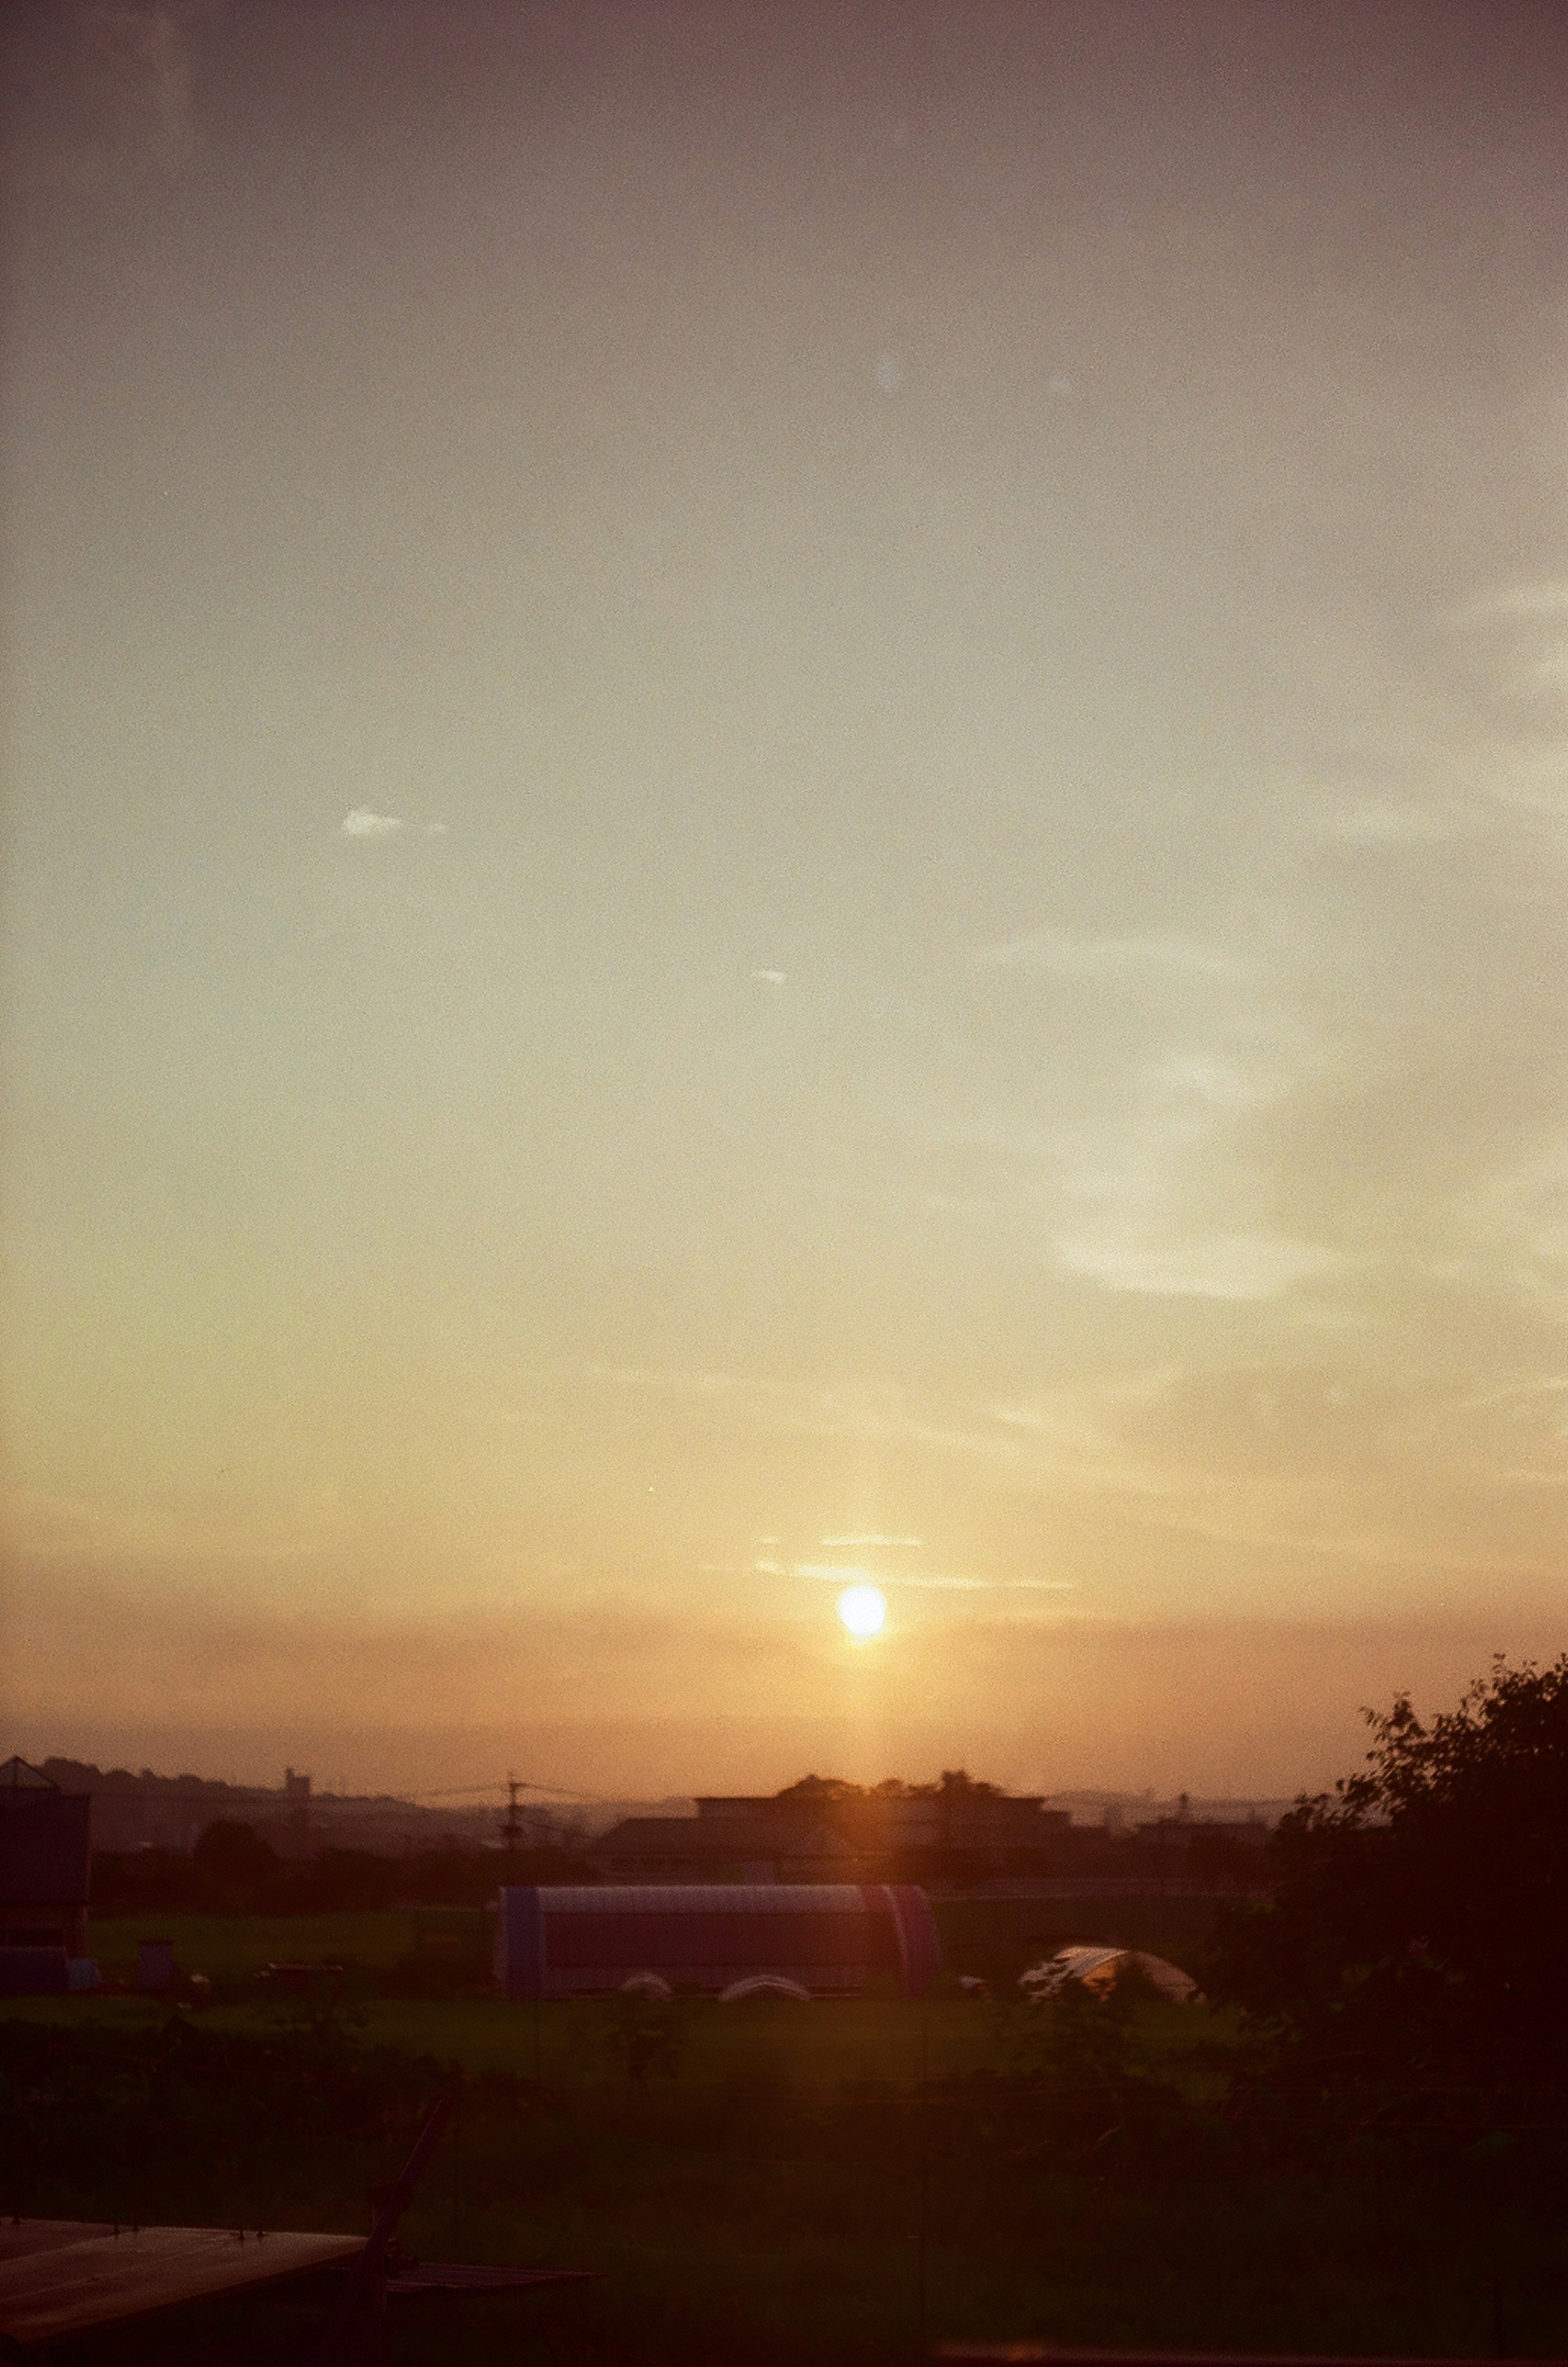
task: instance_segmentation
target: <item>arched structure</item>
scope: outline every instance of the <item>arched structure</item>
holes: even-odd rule
[[[1097,1994],[1108,1994],[1123,1976],[1132,1976],[1158,1997],[1174,2003],[1201,2002],[1201,1993],[1193,1978],[1170,1962],[1149,1953],[1109,1943],[1071,1945],[1025,1970],[1018,1984],[1032,2002],[1042,2002],[1059,1994],[1072,1981]]]
[[[503,1887],[500,1896],[495,1963],[497,1980],[509,1999],[559,1999],[616,1991],[636,1973],[656,1973],[672,1985],[716,1996],[748,1975],[773,1973],[797,1983],[814,1997],[853,1997],[873,1978],[893,1976],[905,1998],[919,1998],[941,1969],[940,1942],[925,1893],[910,1886],[675,1885]]]

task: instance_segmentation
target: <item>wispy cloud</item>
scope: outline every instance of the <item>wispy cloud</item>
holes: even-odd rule
[[[819,1541],[828,1548],[868,1546],[920,1548],[924,1543],[919,1537],[867,1533],[868,1534],[825,1536]]]
[[[93,12],[107,39],[117,40],[138,86],[137,95],[145,112],[150,150],[155,161],[168,167],[187,162],[195,147],[194,70],[188,27],[192,16],[212,13],[209,8],[193,8],[187,6],[100,7]]]
[[[1350,845],[1395,847],[1439,844],[1469,834],[1479,825],[1452,808],[1438,808],[1391,798],[1368,798],[1331,809],[1316,820],[1316,835]]]
[[[1512,1289],[1561,1313],[1568,1304],[1568,1133],[1554,1128],[1488,1175],[1464,1197],[1455,1213],[1459,1232],[1475,1243],[1487,1272],[1499,1274]]]
[[[805,1562],[785,1565],[771,1561],[760,1561],[751,1566],[757,1574],[840,1584],[872,1582],[885,1591],[907,1591],[981,1593],[1003,1591],[1076,1591],[1079,1581],[1072,1579],[997,1578],[960,1574],[870,1570],[860,1565]]]
[[[340,825],[340,834],[355,839],[381,839],[402,835],[438,835],[446,833],[446,826],[444,822],[412,823],[402,818],[379,813],[369,808],[361,806],[349,810]]]
[[[1495,617],[1533,617],[1568,616],[1568,579],[1549,579],[1533,583],[1517,583],[1492,589],[1465,604],[1459,612],[1460,623],[1483,622]]]
[[[1040,972],[1093,988],[1118,987],[1127,1001],[1098,1060],[1063,1068],[1078,1098],[1063,1125],[1024,1130],[1016,1143],[1010,1183],[1014,1212],[1059,1266],[1116,1291],[1171,1299],[1272,1300],[1339,1267],[1337,1251],[1280,1221],[1276,1166],[1258,1151],[1262,1116],[1327,1078],[1344,1059],[1343,1026],[1330,1033],[1322,1020],[1333,949],[1315,928],[1272,903],[1251,907],[1222,933],[1074,935],[1054,924],[976,955],[979,967]],[[1097,1027],[1100,998],[1085,993],[1081,1026]]]
[[[27,97],[5,130],[5,161],[9,170],[45,187],[125,187],[152,169],[174,176],[198,161],[198,37],[201,27],[222,19],[226,0],[72,0],[72,5],[30,13],[59,21],[48,65],[34,65]]]
[[[1085,1235],[1058,1235],[1054,1245],[1064,1266],[1115,1289],[1168,1297],[1191,1297],[1235,1300],[1273,1299],[1303,1281],[1327,1274],[1343,1263],[1336,1253],[1318,1245],[1273,1235],[1240,1233],[1213,1235],[1165,1243]]]
[[[869,1574],[857,1565],[798,1563],[792,1566],[790,1574],[795,1577],[829,1581],[863,1580]]]
[[[1236,955],[1199,940],[1166,934],[1134,936],[1077,937],[1053,926],[1045,926],[1021,936],[974,953],[976,967],[1044,971],[1066,977],[1105,979],[1147,970],[1175,972],[1198,978],[1239,980],[1249,975],[1249,965]]]

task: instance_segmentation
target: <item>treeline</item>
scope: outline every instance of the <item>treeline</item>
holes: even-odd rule
[[[1467,2126],[1521,2146],[1529,2131],[1568,2132],[1568,2026],[1562,2011],[1562,1959],[1568,1942],[1568,1656],[1548,1669],[1508,1669],[1500,1659],[1453,1711],[1423,1721],[1405,1697],[1370,1719],[1374,1739],[1365,1770],[1286,1816],[1269,1845],[1269,1899],[1223,1913],[1201,1974],[1211,1999],[1239,2007],[1258,2050],[1258,2083],[1294,2125],[1348,2113],[1368,2127]]]
[[[92,1873],[92,1908],[95,1916],[109,1918],[151,1912],[236,1915],[313,1915],[402,1908],[479,1908],[490,1903],[502,1882],[589,1882],[597,1878],[583,1860],[562,1849],[504,1852],[444,1848],[393,1856],[356,1850],[324,1848],[307,1860],[283,1859],[248,1823],[220,1818],[206,1829],[189,1852],[163,1850],[95,1853]]]

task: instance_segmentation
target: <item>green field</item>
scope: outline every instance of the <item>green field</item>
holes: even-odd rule
[[[992,2016],[983,2005],[942,2001],[919,2009],[892,2001],[854,2001],[781,2009],[774,2013],[704,2008],[694,2016],[676,2085],[692,2091],[713,2090],[764,2074],[803,2098],[817,2101],[853,2083],[875,2083],[913,2090],[922,2078],[949,2079],[1002,2067]],[[615,2084],[623,2077],[591,2041],[600,2017],[593,2005],[513,2006],[493,1999],[408,1999],[370,1998],[351,2006],[351,2027],[365,2042],[448,2063],[470,2073],[499,2072],[542,2082],[564,2100]],[[156,2000],[130,1996],[9,2001],[4,2010],[11,2017],[74,2027],[153,2028],[167,2020],[167,2009]],[[1142,2038],[1173,2066],[1229,2024],[1200,2010],[1153,2006],[1139,2010]],[[199,2015],[200,2025],[210,2030],[264,2033],[276,2023],[276,2009],[250,2002],[215,2006]]]
[[[459,2114],[404,2230],[426,2256],[528,2261],[597,2271],[593,2285],[505,2302],[463,2304],[394,2329],[395,2360],[659,2367],[715,2360],[893,2367],[941,2338],[1041,2336],[1064,2343],[1424,2354],[1562,2354],[1568,2326],[1568,2245],[1555,2192],[1498,2176],[1498,2162],[1416,2163],[1362,2145],[1333,2159],[1237,2156],[1217,2114],[1237,2033],[1206,2010],[1139,2005],[1126,2033],[1141,2077],[1089,2111],[1010,2083],[1016,2032],[988,2006],[954,2000],[692,2010],[679,2065],[638,2090],[616,2062],[605,2006],[516,2007],[479,1994],[438,1999],[367,1995],[350,2000],[347,2048],[381,2044],[429,2061],[411,2077],[417,2096],[465,2076]],[[228,2100],[213,2096],[211,2123],[185,2143],[125,2141],[85,2142],[66,2178],[22,2207],[56,2213],[355,2227],[366,2224],[367,2183],[394,2168],[408,2141],[408,2121],[389,2114],[384,2135],[282,2149],[227,2143]],[[95,1930],[101,1962],[129,1967],[140,1935],[174,1938],[186,1966],[237,1979],[274,1958],[395,1966],[412,1946],[411,1919],[392,1915],[277,1923],[168,1920]],[[190,2016],[131,1996],[17,2003],[0,2020],[63,2033],[248,2033],[270,2046],[297,2043],[305,2012],[241,1999]],[[117,2355],[148,2361],[164,2353],[129,2341]]]
[[[122,1920],[93,1919],[87,1945],[106,1981],[133,1979],[138,1942],[145,1938],[172,1941],[181,1971],[222,1978],[248,1977],[271,1962],[344,1963],[384,1973],[412,1952],[418,1918],[412,1911],[287,1918],[189,1916],[152,1913]]]
[[[130,1979],[134,1972],[137,1942],[147,1937],[171,1940],[183,1969],[221,1978],[248,1976],[271,1961],[341,1962],[382,1973],[442,1935],[458,1939],[478,1967],[487,1957],[490,1918],[481,1910],[412,1910],[309,1917],[252,1918],[161,1914],[92,1920],[88,1947],[107,1979]],[[1037,1900],[978,1896],[939,1900],[934,1908],[948,1970],[1010,1981],[1025,1965],[1069,1941],[1109,1939],[1189,1963],[1201,1949],[1213,1919],[1214,1900],[1152,1895],[1107,1901]]]

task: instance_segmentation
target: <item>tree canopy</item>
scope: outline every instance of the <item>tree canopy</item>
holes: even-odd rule
[[[1403,1696],[1385,1713],[1367,1713],[1374,1738],[1365,1771],[1296,1806],[1270,1841],[1273,1896],[1265,1906],[1233,1909],[1224,1920],[1204,1978],[1211,1997],[1236,2003],[1300,2049],[1386,2074],[1560,2081],[1568,2072],[1563,1965],[1568,1936],[1568,1655],[1549,1668],[1495,1666],[1453,1709],[1424,1721]]]

